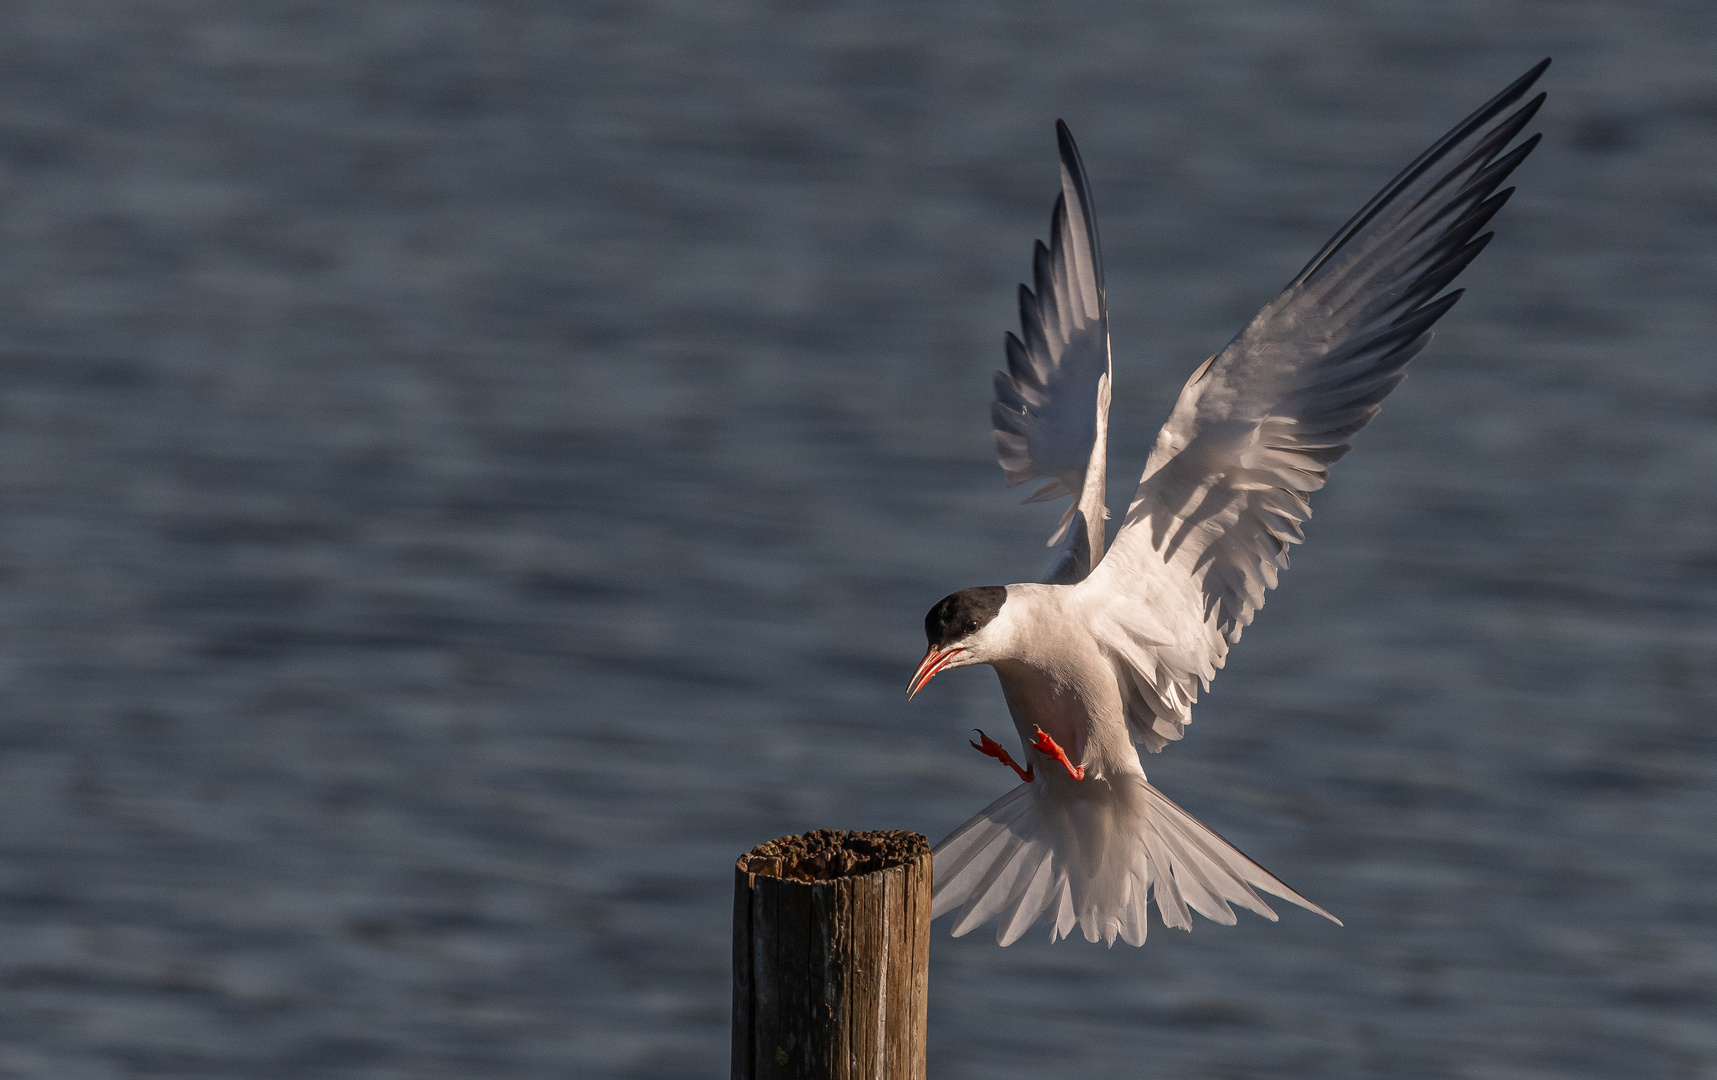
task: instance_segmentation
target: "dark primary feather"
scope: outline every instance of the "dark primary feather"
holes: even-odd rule
[[[1355,235],[1372,223],[1390,202],[1395,200],[1460,143],[1482,129],[1523,96],[1550,65],[1551,59],[1545,58],[1431,146],[1355,214],[1308,263],[1290,284],[1289,288],[1302,284]],[[1500,143],[1490,143],[1490,153],[1513,138],[1543,103],[1545,95],[1541,92],[1527,107],[1511,119],[1512,126],[1499,127],[1489,134],[1495,135],[1505,131]]]

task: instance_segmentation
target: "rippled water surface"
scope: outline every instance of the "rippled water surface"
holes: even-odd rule
[[[990,673],[954,672],[905,705],[924,609],[955,587],[1030,578],[1055,512],[1003,490],[986,433],[987,380],[1056,186],[1052,120],[1066,116],[1083,144],[1104,232],[1117,361],[1112,502],[1121,503],[1178,386],[1391,174],[1468,110],[1547,53],[1545,137],[1460,305],[1317,502],[1310,542],[1200,708],[1189,739],[1147,764],[1164,790],[1347,922],[1344,930],[1291,907],[1280,922],[1155,932],[1145,948],[935,938],[930,1063],[937,1078],[1259,1077],[1696,1078],[1717,1075],[1717,402],[1717,11],[1707,3],[435,3],[66,2],[0,10],[0,1074],[49,1078],[719,1077],[726,1074],[731,859],[759,840],[819,826],[948,831],[1012,780],[965,745],[968,727],[1007,728]]]

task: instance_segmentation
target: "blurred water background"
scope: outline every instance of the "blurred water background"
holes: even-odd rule
[[[1698,1077],[1717,1076],[1717,314],[1717,11],[1708,2],[720,2],[41,2],[0,7],[0,1075],[50,1078],[688,1078],[726,1075],[731,859],[757,841],[814,827],[950,829],[1013,782],[965,744],[969,727],[1008,728],[989,672],[956,672],[905,705],[924,609],[953,588],[1031,578],[1058,507],[1022,507],[1002,486],[987,437],[988,378],[1056,188],[1053,119],[1072,123],[1096,185],[1117,351],[1111,502],[1120,505],[1180,384],[1382,183],[1448,126],[1547,53],[1545,137],[1453,315],[1316,504],[1311,539],[1177,746],[1146,764],[1160,787],[1348,923],[1340,930],[1309,914],[1154,934],[1144,949],[937,936],[932,956],[931,1073],[955,1078]]]

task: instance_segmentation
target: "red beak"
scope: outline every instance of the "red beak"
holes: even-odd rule
[[[909,684],[907,695],[909,700],[936,674],[947,666],[957,654],[967,651],[962,647],[953,647],[941,652],[932,644],[927,650]]]

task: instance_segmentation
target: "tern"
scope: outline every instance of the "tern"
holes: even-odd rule
[[[1106,442],[1112,368],[1101,257],[1089,181],[1066,123],[1056,123],[1062,179],[1048,242],[1035,244],[1032,286],[1019,289],[1020,333],[1006,335],[1006,370],[995,373],[992,414],[997,455],[1009,486],[1043,480],[1027,503],[1073,497],[1048,544],[1056,549],[1043,582],[966,588],[939,601],[924,619],[928,648],[908,687],[909,699],[942,670],[984,664],[995,669],[1022,746],[1023,765],[981,730],[972,746],[1017,772],[1022,782],[934,847],[934,917],[957,910],[955,937],[995,919],[999,944],[1009,945],[1041,919],[1054,941],[1078,928],[1089,941],[1144,943],[1152,898],[1165,925],[1191,930],[1191,910],[1224,925],[1237,921],[1231,904],[1276,920],[1261,891],[1335,920],[1167,798],[1146,779],[1138,746],[1155,753],[1183,736],[1193,707],[1277,581],[1311,514],[1308,501],[1432,336],[1432,327],[1462,296],[1447,287],[1492,239],[1484,229],[1515,189],[1498,187],[1538,144],[1538,134],[1514,143],[1546,97],[1523,99],[1550,62],[1547,58],[1436,142],[1357,213],[1224,349],[1197,366],[1158,435],[1127,513],[1106,552]]]

